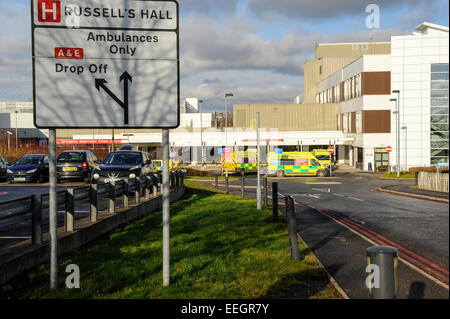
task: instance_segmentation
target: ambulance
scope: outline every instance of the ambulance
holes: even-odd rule
[[[331,165],[331,156],[327,149],[316,149],[312,151],[312,153],[321,163],[322,164],[328,167]]]
[[[225,164],[225,159],[222,153],[222,170],[225,174],[227,165],[228,165],[228,174],[238,173],[244,175],[247,173],[257,173],[257,153],[256,149],[249,149],[245,151],[232,152],[232,160]],[[264,164],[260,163],[260,167],[264,167]]]
[[[162,160],[152,160],[152,165],[156,171],[161,171],[162,173]],[[175,165],[173,163],[171,159],[169,162],[169,170],[172,171],[174,167],[177,168],[179,163],[175,162]]]
[[[315,176],[322,177],[329,176],[329,169],[324,165],[314,156],[312,152],[286,152],[280,153],[270,152],[268,158],[268,175],[271,176],[283,177],[288,176]]]

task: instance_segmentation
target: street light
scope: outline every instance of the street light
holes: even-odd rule
[[[226,139],[226,147],[228,150],[227,129],[228,126],[227,121],[228,117],[227,112],[227,97],[231,97],[235,96],[231,93],[226,93],[225,96],[225,109],[226,123],[225,127]],[[228,181],[228,163],[225,164],[226,168],[226,178]]]
[[[405,153],[404,151],[405,155],[404,154],[405,162],[405,168],[406,172],[408,170],[407,161],[407,126],[402,126],[401,129],[405,131],[404,137],[405,135],[404,143],[405,147],[404,147],[405,149]]]
[[[395,99],[396,103],[397,124],[397,176],[400,177],[400,91],[398,90],[393,90],[392,93],[396,93],[397,95],[397,99]],[[393,100],[392,98],[391,101]]]
[[[8,135],[8,154],[10,151],[10,136],[14,134],[13,133],[9,131],[6,131],[6,132]]]
[[[200,118],[200,130],[201,148],[201,163],[202,167],[204,166],[203,159],[203,147],[202,130],[202,112],[201,105],[203,102],[203,100],[199,100],[198,102],[199,106]]]
[[[400,172],[399,167],[400,163],[399,154],[400,154],[399,149],[400,145],[399,138],[399,125],[398,120],[399,116],[398,107],[398,103],[397,99],[390,99],[390,102],[395,102],[396,104],[396,111],[393,112],[394,115],[395,113],[397,117],[396,126],[396,156],[397,160],[396,169],[398,178],[400,176]]]
[[[13,111],[15,112],[16,128],[15,130],[16,130],[15,142],[16,146],[16,155],[18,151],[18,127],[17,122],[18,112],[17,110]]]

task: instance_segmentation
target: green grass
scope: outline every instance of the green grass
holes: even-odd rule
[[[215,181],[215,177],[199,176],[189,176],[185,178],[189,180],[204,180]],[[229,181],[240,180],[240,177],[236,176],[229,176]],[[225,176],[218,176],[218,180],[221,181],[225,181]]]
[[[387,172],[384,176],[383,174],[383,178],[406,178],[406,179],[410,178],[411,179],[415,178],[415,175],[413,174],[405,173],[401,173],[399,177],[396,175],[398,174],[394,172],[389,174]]]
[[[301,245],[302,262],[290,259],[290,250],[286,224],[282,216],[277,223],[272,222],[270,208],[257,212],[255,200],[242,199],[186,180],[187,190],[184,200],[171,205],[171,287],[164,288],[162,284],[162,239],[161,210],[108,235],[92,244],[60,259],[58,291],[49,291],[49,265],[42,265],[22,275],[11,283],[14,288],[13,292],[3,297],[22,298],[150,298],[191,299],[213,298],[343,298],[330,283],[324,271],[305,245]],[[81,275],[81,289],[65,289],[65,267],[70,264],[79,264]]]

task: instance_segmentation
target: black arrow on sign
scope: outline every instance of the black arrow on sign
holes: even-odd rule
[[[120,106],[124,109],[125,125],[129,125],[129,115],[128,92],[128,81],[132,82],[132,78],[129,73],[126,71],[120,76],[120,82],[124,81],[124,101],[122,101],[104,84],[109,83],[104,79],[96,79],[95,81],[95,85],[96,89],[100,91],[100,87],[101,88]]]

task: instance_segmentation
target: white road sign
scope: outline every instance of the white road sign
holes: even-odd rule
[[[73,0],[33,0],[33,73],[35,126],[43,128],[174,128],[179,126],[179,69],[178,30],[178,4],[174,1],[151,1],[115,0],[107,1],[93,0],[89,1]]]

